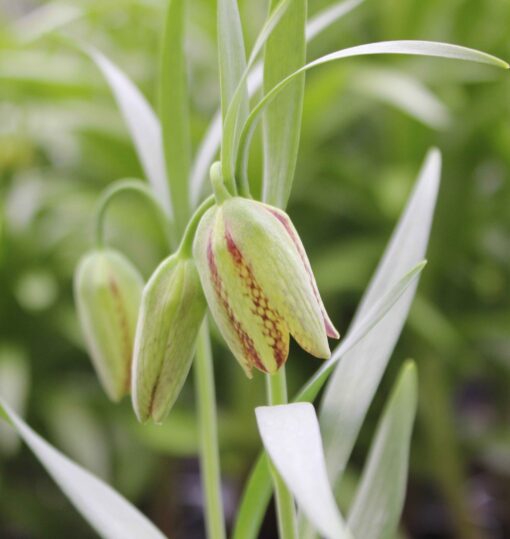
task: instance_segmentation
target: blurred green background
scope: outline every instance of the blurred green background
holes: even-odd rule
[[[426,268],[412,312],[353,455],[352,474],[361,468],[379,411],[399,365],[407,356],[417,359],[420,375],[420,409],[414,435],[408,494],[401,535],[410,538],[510,538],[510,81],[507,74],[480,66],[439,60],[382,58],[348,60],[308,74],[299,162],[289,210],[307,248],[326,304],[339,330],[344,332],[408,195],[427,149],[434,144],[444,152],[443,178]],[[100,190],[119,177],[142,177],[141,168],[108,87],[92,62],[53,33],[52,29],[94,45],[122,68],[154,103],[164,0],[64,0],[46,3],[27,0],[1,0],[0,15],[0,394],[23,412],[29,423],[61,450],[102,477],[135,502],[170,538],[204,538],[193,392],[189,382],[164,427],[138,427],[127,399],[117,407],[108,402],[99,386],[83,346],[73,306],[72,277],[77,260],[91,244],[91,213]],[[327,30],[309,46],[309,59],[346,46],[387,39],[424,39],[458,43],[510,59],[510,1],[501,0],[366,0],[363,5]],[[4,425],[0,425],[0,538],[5,539],[91,538],[95,536],[31,455]],[[221,449],[227,517],[231,523],[246,474],[260,446],[252,408],[265,400],[262,375],[249,382],[221,343],[215,339],[215,363],[220,416]],[[219,100],[215,47],[215,3],[204,0],[189,1],[188,49],[193,141],[197,146]],[[166,251],[164,238],[149,208],[128,193],[114,204],[107,223],[110,242],[130,255],[147,278]],[[266,2],[240,0],[247,42],[252,43],[267,9]],[[293,348],[288,366],[291,390],[297,389],[319,363]],[[276,538],[273,515],[268,514],[261,539]],[[260,174],[259,149],[254,148],[251,175]],[[309,0],[311,15],[331,2]]]

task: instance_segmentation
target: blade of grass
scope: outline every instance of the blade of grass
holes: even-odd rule
[[[222,134],[222,116],[220,110],[214,116],[201,142],[193,163],[190,179],[191,198],[193,206],[198,205],[206,183],[208,179],[209,168],[214,160],[220,146]],[[360,4],[364,0],[343,0],[323,10],[306,24],[306,38],[307,42],[311,41],[323,31]],[[261,87],[263,79],[263,65],[260,61],[250,71],[247,81],[249,96],[253,95]]]
[[[236,162],[236,174],[243,183],[247,183],[247,167],[249,147],[254,130],[265,108],[291,83],[303,73],[315,67],[334,61],[346,58],[358,56],[388,54],[396,54],[445,58],[486,64],[506,69],[510,67],[508,63],[494,56],[473,49],[445,43],[422,41],[388,41],[361,45],[340,50],[321,57],[307,64],[284,79],[261,99],[251,112],[242,130]]]
[[[347,523],[354,536],[375,539],[393,539],[397,532],[404,501],[406,489],[412,429],[416,413],[418,388],[415,362],[409,361],[403,366],[385,409],[373,441],[354,500],[350,508]]]
[[[328,479],[317,418],[313,406],[308,403],[296,403],[276,406],[258,407],[256,413],[258,426],[264,446],[273,464],[300,506],[323,536],[329,539],[341,539],[350,537],[335,501]]]
[[[16,430],[21,437],[76,508],[103,539],[165,539],[164,535],[141,513],[116,491],[84,469],[73,462],[49,444],[28,426],[4,401],[0,399],[0,418],[4,417]]]
[[[168,214],[172,215],[170,196],[166,176],[161,127],[154,111],[140,91],[122,71],[99,51],[87,46],[81,48],[97,65],[109,85],[116,100],[133,142],[147,179],[151,184]]]
[[[188,180],[191,156],[191,144],[189,128],[189,107],[187,93],[187,77],[184,50],[185,16],[185,0],[169,0],[162,43],[159,91],[159,102],[166,172],[172,201],[174,220],[177,237],[181,236],[186,226],[190,210]]]
[[[284,208],[289,197],[295,170],[299,145],[305,80],[304,74],[295,79],[265,110],[263,121],[263,149],[264,163],[263,186],[263,200],[270,204]],[[264,54],[264,71],[263,88],[265,93],[292,72],[304,65],[306,58],[306,44],[305,29],[307,14],[307,0],[294,0],[290,5],[266,43]],[[272,0],[271,8],[275,7],[277,0]]]

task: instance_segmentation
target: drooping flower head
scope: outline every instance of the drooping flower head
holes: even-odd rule
[[[274,373],[284,364],[288,356],[290,334],[303,349],[317,357],[328,358],[330,353],[327,337],[339,337],[325,310],[303,245],[289,217],[285,212],[263,203],[239,197],[232,197],[208,210],[199,225],[193,249],[203,288],[212,314],[229,347],[250,378],[253,367],[268,373]]]
[[[161,423],[168,414],[183,386],[191,366],[196,344],[197,336],[206,311],[206,305],[194,261],[190,258],[183,258],[177,252],[164,260],[155,271],[144,289],[136,332],[132,373],[132,400],[135,413],[140,421],[145,422],[150,418],[156,423]]]
[[[80,322],[84,335],[86,345],[101,383],[110,399],[117,401],[129,392],[131,367],[135,330],[143,286],[143,280],[138,271],[128,259],[121,254],[111,249],[97,249],[84,256],[77,267],[74,283],[75,298]]]

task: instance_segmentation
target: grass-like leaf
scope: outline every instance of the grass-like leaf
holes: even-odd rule
[[[193,162],[190,178],[190,194],[193,207],[199,204],[208,177],[209,168],[219,150],[222,134],[222,116],[220,110],[214,116],[203,138]],[[364,0],[343,0],[320,12],[306,24],[306,41],[310,42],[323,31],[360,4]],[[253,95],[261,87],[263,79],[263,65],[260,61],[250,71],[247,81],[249,95]]]
[[[323,436],[328,470],[333,481],[337,480],[345,468],[367,410],[372,400],[403,326],[417,286],[411,286],[389,315],[360,342],[343,356],[327,385],[319,414]],[[427,156],[414,191],[372,280],[363,298],[352,324],[354,332],[376,302],[388,292],[395,274],[400,275],[403,269],[415,264],[425,256],[439,184],[441,163],[440,153],[433,149]]]
[[[238,85],[235,91],[228,108],[227,113],[224,118],[221,152],[221,160],[223,176],[225,182],[234,192],[236,187],[234,182],[235,158],[237,154],[238,144],[240,137],[241,129],[244,124],[243,115],[243,110],[246,88],[246,81],[252,67],[256,59],[270,35],[278,24],[289,6],[291,0],[281,0],[271,12],[265,22],[253,46],[247,63]],[[244,189],[247,195],[248,187],[245,183]]]
[[[83,47],[83,49],[97,65],[110,87],[124,119],[130,134],[147,179],[151,184],[168,214],[172,215],[169,190],[166,176],[161,127],[156,114],[141,92],[127,76],[114,64],[100,52],[90,47]]]
[[[299,145],[305,80],[303,74],[291,83],[267,108],[264,115],[263,130],[264,165],[263,186],[263,200],[270,204],[284,208],[289,197],[295,170]],[[278,82],[303,65],[306,60],[306,43],[305,28],[307,13],[307,0],[294,0],[267,41],[264,54],[264,73],[263,82],[264,92],[271,90]],[[271,7],[277,4],[276,0],[272,0]]]
[[[314,400],[336,365],[343,355],[347,353],[351,347],[362,341],[391,311],[402,300],[406,290],[414,284],[424,265],[422,262],[408,273],[386,294],[375,303],[362,320],[349,333],[339,346],[329,361],[323,365],[298,394],[294,400],[302,402]],[[271,496],[271,476],[264,454],[258,460],[251,474],[243,495],[239,509],[232,539],[255,539]]]
[[[178,236],[183,232],[188,220],[190,211],[189,204],[189,190],[188,186],[191,155],[191,147],[189,119],[189,107],[187,91],[187,78],[185,56],[184,57],[185,0],[169,0],[163,38],[161,60],[159,92],[160,112],[166,168],[172,202],[175,228]]]
[[[393,539],[396,534],[405,497],[409,459],[409,454],[413,423],[416,414],[418,386],[415,362],[409,361],[403,366],[377,429],[360,482],[348,515],[348,526],[355,537],[375,539]]]
[[[327,63],[350,57],[371,55],[394,54],[435,57],[469,61],[486,64],[506,69],[510,68],[508,63],[496,57],[486,53],[465,47],[445,43],[424,41],[387,41],[361,45],[340,50],[321,57],[307,64],[284,79],[279,83],[259,101],[250,114],[242,131],[239,146],[236,165],[236,173],[244,183],[247,183],[247,166],[249,146],[257,123],[267,106],[290,84],[308,70]]]
[[[308,403],[295,403],[286,405],[261,407],[256,409],[258,427],[266,450],[278,472],[295,498],[299,506],[326,539],[341,539],[350,537],[336,503],[327,475],[318,421],[313,406]]]
[[[221,108],[224,126],[227,121],[227,113],[232,107],[232,102],[236,99],[236,116],[241,126],[249,111],[249,103],[246,82],[243,77],[246,67],[246,54],[241,21],[237,4],[237,0],[217,0],[217,24],[221,102]],[[225,148],[229,148],[228,138],[232,138],[233,144],[239,137],[238,128],[234,121],[231,133],[228,128],[223,128],[222,155],[223,172],[227,185],[234,190],[233,158],[225,153]]]
[[[76,508],[103,539],[165,539],[164,535],[142,514],[124,498],[109,486],[59,452],[36,433],[4,402],[0,399],[0,415],[6,418],[15,429]]]

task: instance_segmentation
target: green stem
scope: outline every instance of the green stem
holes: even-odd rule
[[[208,539],[226,539],[224,516],[221,487],[220,464],[217,425],[217,415],[214,378],[210,340],[207,324],[205,321],[200,331],[197,348],[194,370],[200,436],[201,460],[201,471],[205,501],[206,526]]]
[[[205,213],[215,202],[215,197],[212,195],[205,199],[194,213],[189,221],[185,231],[178,250],[181,255],[187,258],[191,257],[192,253],[192,246],[195,234],[200,221]]]
[[[271,466],[276,502],[276,506],[279,534],[280,539],[297,539],[297,525],[295,505],[293,498],[282,479],[273,466]],[[282,367],[276,374],[266,376],[266,384],[267,400],[269,405],[275,405],[286,404],[288,401],[285,367]]]
[[[169,245],[172,243],[170,222],[163,208],[160,204],[151,188],[140,180],[134,179],[123,179],[115,182],[104,190],[96,205],[95,224],[95,234],[96,244],[100,247],[104,247],[104,223],[107,210],[110,204],[116,196],[127,191],[134,192],[143,196],[148,201],[149,201],[156,210],[156,214]]]

